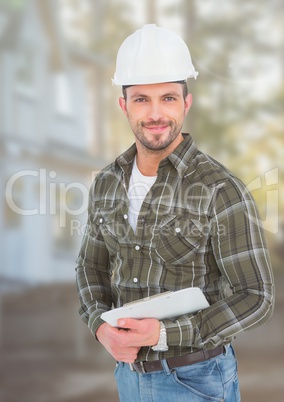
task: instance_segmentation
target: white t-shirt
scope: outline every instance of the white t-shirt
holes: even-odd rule
[[[131,175],[130,180],[128,192],[128,197],[130,201],[130,206],[128,216],[129,222],[135,232],[136,231],[137,221],[141,207],[145,197],[156,180],[157,176],[144,176],[137,167],[136,158],[135,158]]]

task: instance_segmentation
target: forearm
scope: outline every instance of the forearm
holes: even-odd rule
[[[272,317],[274,302],[274,284],[273,275],[263,233],[254,201],[241,183],[235,183],[232,187],[228,182],[215,201],[211,219],[211,237],[205,262],[210,268],[211,274],[215,269],[219,274],[219,280],[215,279],[215,284],[211,283],[211,292],[207,287],[206,291],[211,307],[194,315],[184,316],[173,322],[168,320],[166,324],[169,344],[173,346],[213,347],[222,343],[228,343],[239,333],[259,326],[267,322]],[[228,207],[228,199],[235,201]],[[227,285],[229,292],[223,288]],[[215,294],[219,292],[219,299]]]
[[[214,304],[210,307],[193,315],[185,315],[180,317],[174,321],[168,320],[163,320],[166,326],[168,345],[174,347],[212,348],[220,344],[225,344],[231,342],[237,334],[264,324],[270,319],[273,309],[273,291],[266,296],[243,292],[237,293]],[[244,312],[240,320],[240,311]]]
[[[91,224],[92,219],[89,217],[87,229],[86,229],[77,261],[76,276],[76,280],[79,300],[81,304],[80,314],[83,320],[89,327],[94,336],[97,329],[103,322],[100,317],[103,312],[109,310],[112,306],[111,289],[109,267],[109,255],[99,231]]]
[[[76,277],[79,301],[81,305],[80,312],[81,317],[88,326],[93,334],[94,336],[97,329],[104,321],[100,317],[103,312],[109,310],[112,305],[112,301],[110,291],[110,282],[107,273],[103,274],[95,271],[95,267],[87,267],[83,265],[78,265],[76,269]]]

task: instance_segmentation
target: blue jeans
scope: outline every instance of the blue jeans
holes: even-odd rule
[[[216,357],[203,362],[170,370],[165,360],[162,361],[164,370],[155,372],[142,374],[131,371],[129,364],[119,362],[116,367],[115,372],[115,377],[117,382],[119,397],[121,402],[210,402],[240,402],[240,396],[237,372],[237,363],[232,346],[227,346],[224,353]]]

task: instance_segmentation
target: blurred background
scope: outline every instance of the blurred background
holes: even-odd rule
[[[174,30],[184,38],[190,49],[194,65],[199,72],[198,80],[188,82],[194,101],[183,131],[190,131],[199,148],[224,164],[244,181],[257,201],[271,255],[276,283],[276,305],[273,319],[268,325],[240,336],[235,343],[239,360],[240,382],[244,402],[279,402],[283,400],[284,350],[283,338],[284,276],[283,269],[284,247],[284,189],[283,50],[283,2],[279,0],[238,1],[202,0],[0,0],[0,255],[0,399],[4,402],[61,402],[118,401],[113,375],[114,362],[92,336],[77,314],[79,308],[75,286],[75,264],[86,220],[88,190],[94,176],[99,170],[132,144],[133,136],[116,102],[121,90],[112,86],[111,79],[114,73],[116,53],[124,38],[146,23],[153,23]]]

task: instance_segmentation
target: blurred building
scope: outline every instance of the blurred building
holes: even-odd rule
[[[75,281],[75,263],[86,221],[89,187],[94,175],[105,163],[102,156],[102,131],[98,104],[101,70],[105,68],[105,61],[97,55],[70,45],[63,36],[59,2],[51,0],[0,0],[0,226],[0,350],[1,354],[0,375],[0,399],[29,402],[66,400],[66,392],[79,397],[100,387],[99,380],[92,381],[90,387],[80,390],[80,377],[75,361],[93,374],[95,367],[104,368],[107,361],[103,352],[79,317]]]
[[[2,278],[11,278],[21,282],[64,281],[74,277],[74,269],[75,261],[84,228],[87,207],[88,189],[93,175],[104,163],[97,134],[99,130],[96,112],[96,87],[100,70],[105,67],[100,57],[70,46],[66,43],[62,34],[58,3],[42,0],[1,0],[0,5],[0,140],[1,147],[0,172],[0,183],[2,191],[0,205],[0,243],[1,261],[0,274]]]

